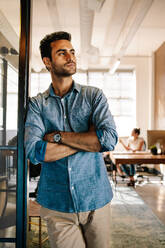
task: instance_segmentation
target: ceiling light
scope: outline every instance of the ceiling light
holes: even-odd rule
[[[0,54],[5,56],[6,55],[9,53],[9,49],[6,47],[1,47],[0,50]]]
[[[120,64],[120,60],[118,59],[113,65],[109,72],[111,75],[115,73],[116,70]]]
[[[18,55],[18,52],[13,48],[8,48],[4,46],[5,47],[0,47],[0,54],[4,56],[9,55]]]
[[[94,11],[95,11],[99,12],[103,6],[103,5],[105,1],[106,0],[88,0],[88,8]]]
[[[19,55],[17,51],[13,48],[10,48],[9,51],[9,55]]]

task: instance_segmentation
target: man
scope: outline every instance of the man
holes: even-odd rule
[[[26,123],[25,144],[27,157],[35,164],[42,163],[42,168],[40,178],[37,200],[42,207],[41,212],[42,217],[47,221],[48,230],[51,246],[53,248],[109,248],[110,214],[109,203],[112,198],[112,192],[107,175],[101,152],[109,150],[113,150],[117,140],[117,135],[114,122],[109,110],[107,101],[101,90],[93,87],[79,85],[72,80],[72,76],[76,71],[76,64],[75,51],[72,46],[71,42],[71,34],[64,32],[58,32],[46,36],[40,43],[41,56],[44,63],[51,75],[52,83],[47,91],[30,100]]]

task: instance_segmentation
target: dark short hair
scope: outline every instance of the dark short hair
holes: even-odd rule
[[[71,34],[63,31],[58,31],[60,32],[56,32],[46,35],[40,42],[40,51],[42,59],[44,58],[42,57],[47,57],[51,59],[51,42],[59,40],[66,40],[71,41]]]
[[[140,134],[140,128],[134,128],[134,130],[133,128],[134,132],[138,134],[139,136]]]

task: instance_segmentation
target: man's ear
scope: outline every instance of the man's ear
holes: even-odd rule
[[[51,64],[50,58],[46,57],[42,57],[44,58],[42,59],[47,69],[50,70]]]

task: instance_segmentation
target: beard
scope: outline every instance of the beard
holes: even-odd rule
[[[71,67],[72,68],[67,68],[67,63],[62,67],[63,66],[58,66],[54,64],[56,63],[52,62],[52,73],[57,76],[62,77],[67,77],[71,76],[76,73],[76,68],[76,63],[74,63],[75,66]]]

